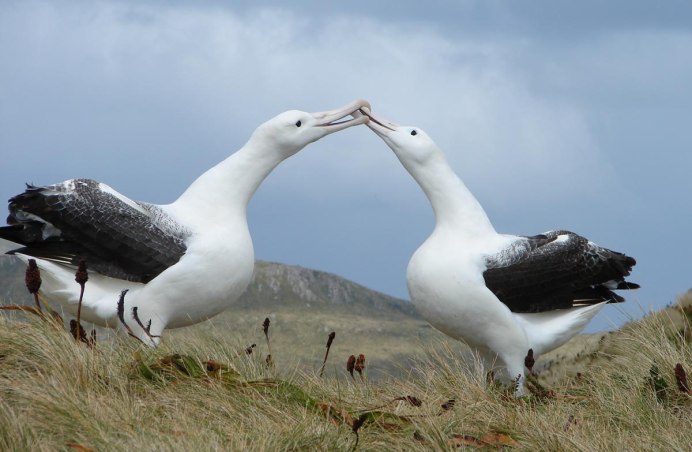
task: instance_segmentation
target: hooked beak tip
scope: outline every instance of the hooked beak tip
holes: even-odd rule
[[[363,115],[368,117],[367,125],[372,128],[376,125],[381,127],[390,131],[395,131],[397,126],[397,125],[389,121],[379,118],[372,114],[369,108],[364,106],[359,109],[358,112]]]

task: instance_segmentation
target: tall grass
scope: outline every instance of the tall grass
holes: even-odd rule
[[[129,338],[109,337],[90,348],[48,322],[31,318],[26,321],[0,318],[0,450],[285,450],[308,449],[331,450],[444,450],[465,447],[547,450],[688,450],[692,440],[692,397],[679,389],[674,370],[677,363],[691,373],[690,322],[692,303],[687,303],[681,323],[664,315],[649,316],[602,341],[589,366],[577,376],[567,377],[547,388],[536,382],[531,396],[516,400],[508,389],[488,382],[485,373],[473,359],[464,359],[444,341],[436,342],[404,377],[373,381],[367,378],[369,360],[366,356],[364,378],[351,378],[346,369],[346,356],[329,356],[331,368],[338,363],[342,370],[319,377],[319,367],[267,365],[267,344],[257,340],[226,339],[193,333],[188,337],[176,335],[154,351]],[[324,351],[324,342],[302,345]],[[249,355],[244,351],[252,341],[258,344]],[[271,341],[282,340],[270,331]]]

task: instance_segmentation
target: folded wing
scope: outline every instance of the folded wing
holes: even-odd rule
[[[104,184],[88,179],[73,179],[60,184],[43,187],[28,185],[26,191],[9,200],[8,226],[0,228],[0,237],[24,246],[12,251],[75,266],[83,258],[91,269],[111,277],[146,283],[179,260],[186,250],[185,242],[188,232],[169,217],[157,206],[133,201]]]
[[[520,313],[541,312],[603,302],[621,302],[625,299],[612,291],[640,287],[636,284],[625,281],[636,261],[632,258],[624,254],[603,248],[576,234],[568,231],[551,231],[544,234],[528,237],[520,237],[507,248],[495,255],[486,257],[486,269],[483,274],[487,286],[498,298],[514,312]]]

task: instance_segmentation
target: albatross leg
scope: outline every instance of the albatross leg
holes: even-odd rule
[[[512,385],[515,389],[515,396],[520,397],[524,395],[524,386],[525,374],[523,366],[519,366],[515,357],[510,354],[500,354],[484,347],[476,347],[479,355],[484,363],[484,367],[489,376],[487,381],[491,382],[495,378],[502,383],[506,385]]]
[[[504,364],[501,374],[501,380],[514,386],[515,390],[515,396],[520,397],[524,395],[524,383],[525,379],[524,358],[526,346],[522,345],[516,346],[516,344],[504,344],[503,348],[497,352],[497,356],[502,364]]]
[[[160,341],[161,334],[166,324],[158,315],[153,315],[146,307],[142,309],[138,306],[134,305],[126,300],[127,290],[122,291],[117,304],[117,315],[122,326],[128,335],[151,347],[157,347]]]
[[[488,290],[475,294],[475,306],[478,310],[476,315],[472,316],[473,324],[466,323],[467,333],[471,337],[484,358],[501,371],[498,376],[503,383],[514,385],[516,398],[524,395],[524,382],[525,376],[524,361],[527,351],[530,347],[527,333],[523,327],[515,318],[513,313],[503,304],[499,302],[492,292]]]

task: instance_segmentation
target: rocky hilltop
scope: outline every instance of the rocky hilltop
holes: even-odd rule
[[[270,262],[257,261],[253,280],[245,293],[239,301],[240,306],[249,308],[270,307],[325,307],[330,304],[333,308],[343,308],[356,315],[370,315],[374,313],[398,314],[411,317],[418,317],[412,305],[406,301],[373,290],[333,274],[301,267]]]

